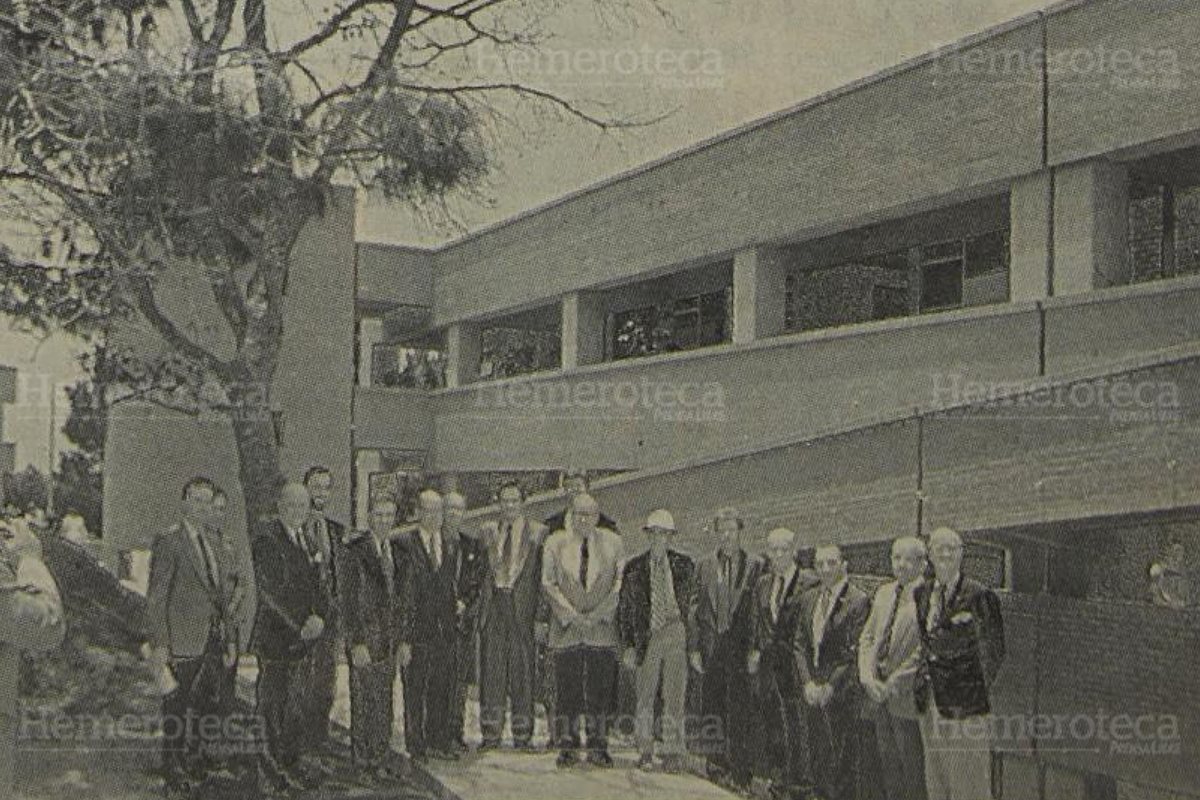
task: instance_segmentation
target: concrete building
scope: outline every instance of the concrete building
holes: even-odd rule
[[[856,574],[884,573],[886,540],[948,524],[968,535],[970,570],[1004,591],[1011,652],[998,689],[1004,719],[1081,718],[1091,732],[1012,731],[997,774],[1002,798],[1175,798],[1200,792],[1200,675],[1184,659],[1200,651],[1196,612],[1160,610],[1145,603],[1146,568],[1169,543],[1184,542],[1193,574],[1200,554],[1200,42],[1200,6],[1186,0],[1096,0],[1059,4],[801,104],[433,250],[358,244],[331,218],[302,245],[288,366],[279,375],[288,434],[286,464],[325,461],[354,496],[353,516],[362,523],[370,489],[407,472],[539,474],[571,465],[618,473],[593,487],[605,511],[630,531],[651,507],[670,507],[697,553],[712,545],[704,526],[714,507],[734,503],[750,514],[752,539],[779,524],[844,544]],[[109,524],[137,526],[148,491],[133,464],[147,455],[144,421],[114,422],[110,458],[129,470],[105,486]],[[167,453],[167,498],[200,460],[215,472],[232,457],[232,440],[196,429],[183,453]],[[1109,730],[1114,710],[1154,723],[1147,741],[1128,741]],[[532,503],[547,514],[563,501],[541,494]]]

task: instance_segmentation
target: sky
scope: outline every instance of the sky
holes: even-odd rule
[[[653,123],[604,132],[527,106],[502,107],[511,117],[494,135],[493,165],[483,198],[453,198],[449,204],[452,220],[436,219],[365,196],[360,204],[358,240],[429,246],[438,245],[644,163],[1046,5],[1046,0],[659,0],[673,15],[669,22],[647,13],[628,19],[598,18],[594,3],[562,2],[561,11],[545,23],[550,37],[537,53],[525,51],[504,57],[490,51],[451,67],[484,79],[513,80],[553,91],[597,115]],[[71,384],[81,375],[76,358],[84,346],[62,334],[41,341],[14,329],[11,321],[0,315],[0,363],[18,368],[19,403],[4,410],[3,440],[17,442],[16,468],[31,464],[45,470],[49,454],[49,386]],[[285,40],[309,19],[303,9],[324,7],[323,0],[287,0],[300,12],[276,18],[274,34]],[[58,426],[65,402],[60,395]],[[57,447],[70,447],[60,434]],[[613,0],[635,5],[641,0]]]

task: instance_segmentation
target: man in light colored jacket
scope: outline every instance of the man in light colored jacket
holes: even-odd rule
[[[40,652],[56,648],[61,642],[66,631],[63,607],[56,583],[41,558],[41,545],[22,520],[0,520],[0,798],[12,797],[17,727],[17,700],[21,653],[28,651]]]
[[[897,800],[925,800],[924,751],[915,703],[914,682],[920,661],[920,635],[913,592],[922,581],[927,558],[925,543],[914,537],[901,537],[894,541],[891,551],[892,569],[896,579],[881,586],[875,594],[870,612],[859,640],[858,665],[859,679],[866,693],[866,709],[874,722],[882,774],[888,797]]]
[[[612,766],[607,746],[607,725],[616,691],[618,640],[616,622],[622,564],[623,545],[617,533],[598,526],[599,507],[589,494],[580,494],[572,501],[570,529],[553,532],[546,541],[542,566],[542,586],[552,614],[548,644],[554,655],[557,689],[557,704],[552,727],[554,744],[560,749],[559,767],[575,765],[582,744],[578,717],[586,717],[588,761],[597,766]]]

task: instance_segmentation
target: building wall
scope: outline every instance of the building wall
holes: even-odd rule
[[[286,477],[298,479],[305,467],[316,462],[329,465],[335,480],[332,514],[348,520],[350,507],[351,399],[353,389],[354,259],[354,207],[352,193],[339,189],[325,215],[306,228],[294,248],[284,315],[284,343],[271,392],[284,414],[284,436],[279,458]],[[236,541],[245,546],[244,517],[233,434],[228,421],[212,415],[197,419],[144,403],[119,403],[111,409],[105,456],[105,537],[119,549],[144,548],[179,515],[179,489],[191,475],[206,474],[218,481],[230,494],[232,512],[229,520]],[[181,280],[182,291],[170,301],[202,307],[208,294]],[[126,330],[117,334],[122,341],[155,347],[144,331]],[[193,312],[203,321],[204,310]]]
[[[449,246],[435,256],[435,326],[688,262],[728,254],[745,246],[854,227],[910,204],[994,184],[1038,169],[1041,163],[1041,94],[1033,53],[1041,44],[1040,28],[1029,18],[986,41],[986,46],[1028,53],[1029,72],[1011,83],[988,82],[932,59],[901,68],[714,142]]]

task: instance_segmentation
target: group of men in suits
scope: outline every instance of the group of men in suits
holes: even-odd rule
[[[832,542],[811,548],[786,527],[768,532],[765,559],[749,554],[743,542],[745,523],[735,508],[720,509],[711,520],[717,550],[696,562],[673,545],[680,535],[670,511],[654,510],[642,525],[647,550],[626,560],[622,539],[582,484],[552,529],[526,515],[523,489],[514,482],[500,487],[498,518],[473,532],[464,530],[465,499],[457,493],[421,492],[416,526],[398,530],[394,500],[373,500],[368,531],[350,533],[324,514],[331,487],[327,470],[317,467],[281,490],[275,517],[264,522],[251,541],[258,601],[251,648],[258,658],[258,711],[265,725],[267,747],[261,765],[268,789],[284,791],[320,782],[339,641],[350,665],[352,755],[357,765],[383,780],[397,778],[404,769],[391,749],[393,680],[403,677],[405,741],[410,758],[454,758],[462,751],[465,690],[479,664],[481,749],[499,748],[506,721],[516,750],[532,750],[538,627],[544,623],[557,686],[549,733],[560,765],[611,766],[607,729],[615,711],[620,664],[633,674],[639,768],[677,771],[685,765],[688,682],[699,682],[700,726],[693,737],[713,777],[744,787],[763,774],[782,798],[855,798],[865,719],[873,729],[887,799],[989,797],[991,759],[987,737],[962,737],[962,722],[990,714],[989,693],[1004,655],[1003,625],[995,593],[962,574],[963,541],[950,529],[935,530],[928,541],[903,536],[891,546],[894,578],[870,597],[850,581],[843,552]],[[231,698],[248,584],[223,537],[218,488],[197,477],[184,486],[182,521],[154,542],[147,612],[151,652],[175,684],[163,700],[164,715],[187,720],[222,712]],[[185,725],[163,743],[169,787],[184,786],[212,763],[199,736]]]

